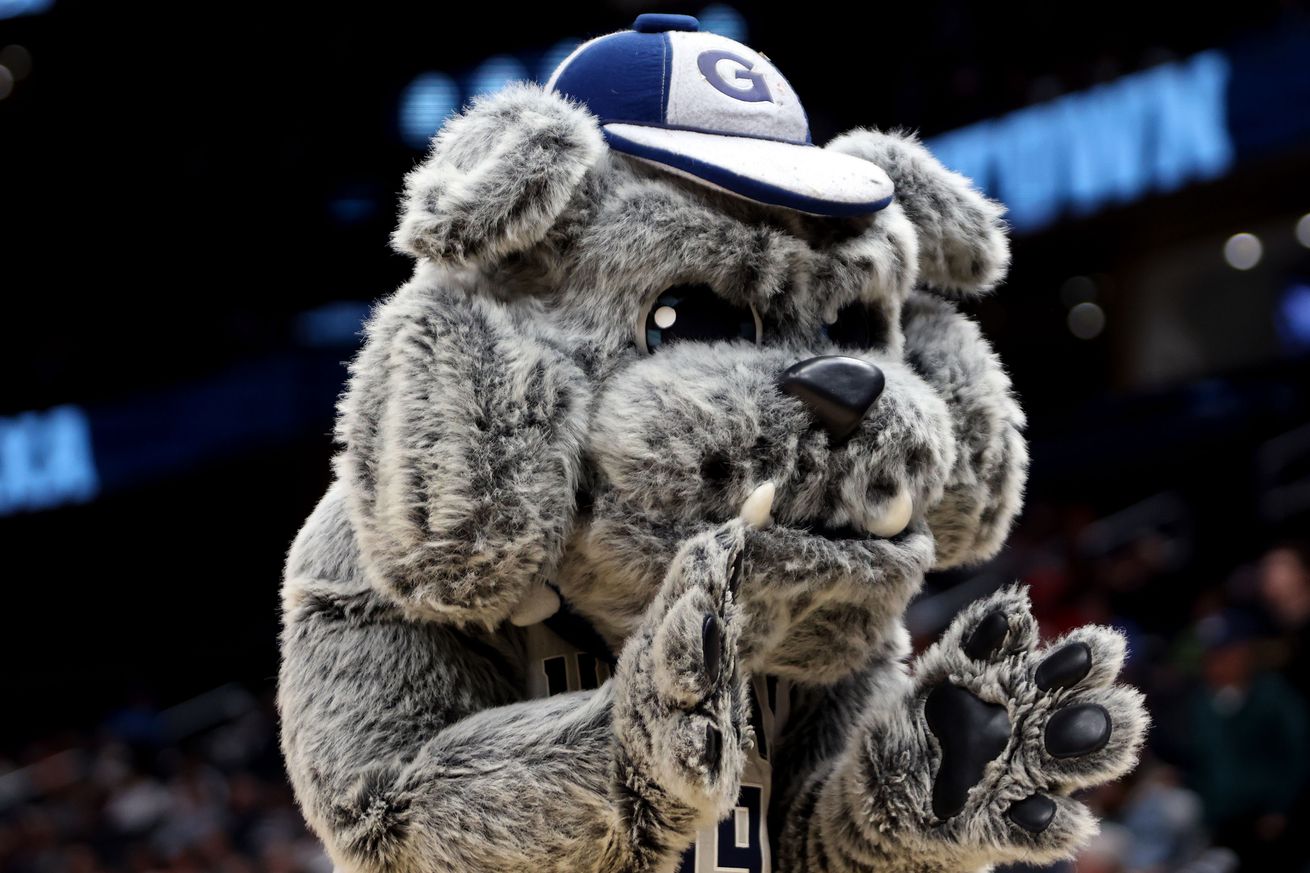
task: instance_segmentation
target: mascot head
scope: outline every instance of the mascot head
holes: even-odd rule
[[[456,301],[565,354],[586,397],[588,426],[578,445],[578,495],[547,572],[571,602],[614,639],[630,632],[657,588],[669,560],[685,537],[730,518],[765,482],[773,485],[772,525],[749,533],[742,590],[749,623],[746,657],[755,668],[811,680],[837,677],[884,647],[904,645],[899,618],[926,570],[984,559],[998,549],[1020,501],[1026,458],[1008,382],[975,326],[957,313],[948,298],[985,292],[1002,279],[1009,261],[1002,210],[934,160],[912,136],[856,129],[821,147],[811,143],[806,113],[790,85],[766,57],[683,16],[643,15],[632,29],[586,42],[561,64],[545,87],[518,84],[482,100],[442,129],[427,160],[407,177],[405,205],[394,245],[419,258],[419,275],[460,291]]]

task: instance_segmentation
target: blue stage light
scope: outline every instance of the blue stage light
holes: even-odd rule
[[[89,501],[96,495],[100,486],[92,445],[89,421],[83,409],[67,404],[42,412],[29,412],[10,418],[0,418],[0,514],[47,509],[63,504]]]
[[[370,304],[364,301],[335,301],[298,314],[293,323],[294,334],[302,345],[313,347],[354,347],[360,344],[363,324],[370,312]]]
[[[338,222],[346,225],[357,224],[374,218],[378,213],[380,205],[378,196],[368,191],[346,189],[328,201],[328,209],[333,218]]]
[[[400,131],[403,139],[411,148],[426,149],[432,137],[448,117],[458,111],[461,101],[460,89],[451,77],[439,72],[426,72],[416,77],[406,88],[401,96]]]
[[[0,0],[0,19],[12,18],[17,16],[40,14],[48,11],[54,6],[54,0]]]
[[[1291,284],[1283,293],[1278,305],[1278,330],[1287,349],[1297,353],[1310,351],[1310,283],[1298,283]]]
[[[700,22],[701,30],[718,34],[740,42],[745,42],[748,37],[748,29],[746,21],[740,12],[728,5],[716,3],[704,8],[697,16]]]
[[[526,66],[516,58],[508,55],[496,55],[486,60],[474,70],[468,81],[468,98],[471,99],[497,91],[513,81],[522,81],[530,79]]]

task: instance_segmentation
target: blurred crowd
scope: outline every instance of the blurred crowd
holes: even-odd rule
[[[192,702],[185,712],[158,709],[143,699],[115,713],[92,734],[70,734],[31,744],[13,761],[0,761],[0,867],[5,873],[96,873],[112,870],[140,873],[328,873],[333,868],[315,839],[308,834],[285,779],[278,751],[271,700],[258,701],[241,690],[223,689]]]
[[[1124,677],[1146,693],[1154,724],[1143,762],[1131,776],[1094,792],[1088,799],[1104,819],[1101,833],[1077,860],[1078,873],[1140,873],[1310,870],[1310,597],[1310,549],[1294,539],[1265,545],[1235,567],[1199,570],[1192,555],[1191,533],[1128,518],[1116,530],[1079,509],[1037,506],[1015,534],[1010,555],[1030,589],[1044,636],[1051,638],[1087,622],[1116,626],[1128,636],[1130,655]]]
[[[1198,575],[1191,533],[1183,524],[1157,523],[1160,509],[1107,522],[1077,507],[1036,505],[1028,511],[997,571],[1028,583],[1044,636],[1051,638],[1086,622],[1114,625],[1129,638],[1130,658],[1124,675],[1147,694],[1154,724],[1147,753],[1136,773],[1087,797],[1104,819],[1101,833],[1076,862],[1079,873],[1228,873],[1232,871],[1310,871],[1306,848],[1310,841],[1310,554],[1305,543],[1288,540],[1252,552],[1248,559],[1214,574]],[[281,768],[271,701],[229,687],[165,711],[141,700],[114,713],[92,733],[58,736],[33,744],[9,761],[0,760],[0,871],[19,873],[125,871],[327,873],[332,867],[304,826]]]

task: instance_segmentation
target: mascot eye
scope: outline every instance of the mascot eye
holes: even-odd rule
[[[888,336],[888,327],[886,319],[881,310],[876,309],[861,301],[854,301],[840,310],[835,321],[822,327],[821,332],[830,341],[840,346],[861,349],[869,349],[886,344]]]
[[[743,339],[758,343],[762,333],[761,321],[753,307],[744,307],[725,300],[705,284],[689,284],[670,287],[658,295],[646,308],[636,337],[638,346],[649,353],[673,342],[686,341],[706,342]]]

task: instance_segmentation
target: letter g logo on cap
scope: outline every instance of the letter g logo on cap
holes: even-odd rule
[[[757,102],[772,101],[772,96],[761,73],[754,71],[748,61],[728,51],[722,50],[707,50],[698,56],[697,63],[699,70],[716,90],[732,98],[746,102]],[[742,88],[726,81],[718,70],[721,61],[729,61],[737,65],[732,75],[735,80],[750,82],[749,87]]]

